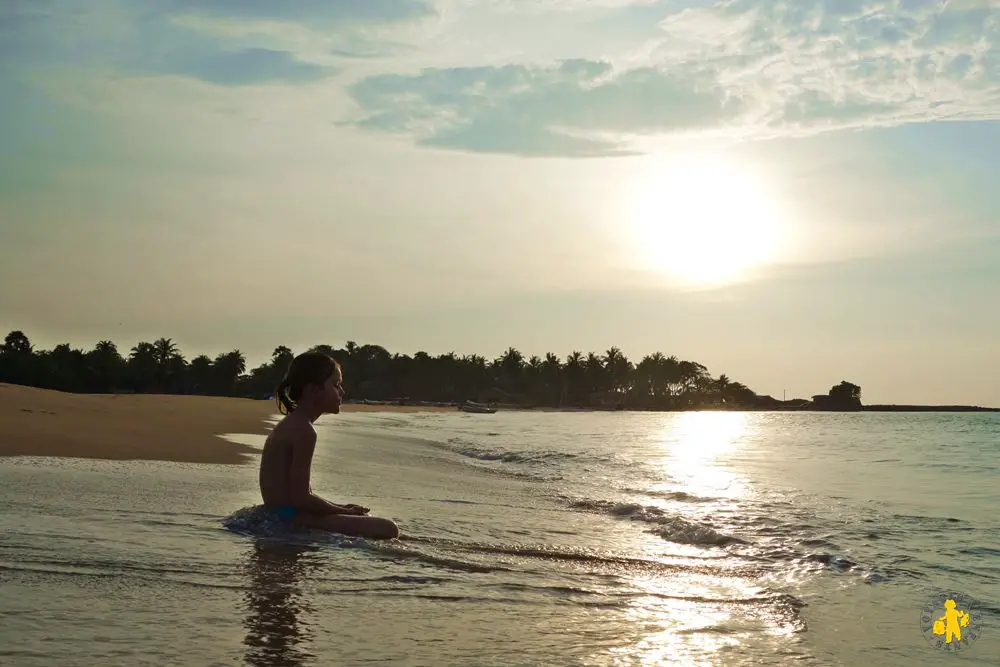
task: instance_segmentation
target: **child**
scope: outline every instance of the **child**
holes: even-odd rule
[[[383,539],[399,537],[398,527],[391,520],[367,516],[368,508],[352,505],[335,505],[312,493],[310,484],[311,464],[317,438],[312,422],[325,413],[339,413],[344,394],[341,368],[333,358],[319,352],[306,352],[294,358],[276,392],[280,411],[286,415],[268,436],[262,453],[259,480],[263,504],[296,527],[325,530],[346,535]]]

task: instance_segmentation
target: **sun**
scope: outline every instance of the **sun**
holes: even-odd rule
[[[776,199],[752,168],[729,156],[686,154],[657,162],[636,184],[636,191],[631,200],[632,212],[630,217],[640,266],[666,275],[692,286],[716,286],[737,282],[751,270],[776,257],[781,245],[781,213]]]

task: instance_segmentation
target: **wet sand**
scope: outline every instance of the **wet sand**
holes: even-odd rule
[[[75,394],[0,383],[0,456],[48,456],[130,460],[135,459],[201,463],[242,463],[258,450],[218,437],[225,434],[267,434],[278,411],[274,401],[219,397],[140,394]],[[344,405],[343,412],[401,412],[455,410],[451,408],[429,408],[413,406]]]

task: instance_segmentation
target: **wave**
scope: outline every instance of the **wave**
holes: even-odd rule
[[[53,578],[64,578],[68,582],[76,582],[80,585],[93,586],[93,582],[97,580],[111,581],[119,583],[123,581],[138,580],[145,586],[165,584],[206,589],[227,590],[245,590],[247,586],[224,582],[216,575],[203,575],[207,580],[192,580],[192,572],[165,568],[159,568],[136,566],[124,563],[117,563],[105,569],[95,565],[71,565],[54,563],[28,563],[0,564],[0,573],[6,572],[23,576]]]
[[[570,503],[570,509],[606,514],[611,516],[633,520],[651,525],[650,531],[671,542],[699,546],[724,546],[732,544],[748,544],[743,539],[717,531],[714,527],[669,514],[660,508],[636,503],[586,499]]]
[[[839,553],[840,547],[830,540],[831,535],[793,539],[793,536],[800,536],[808,527],[782,523],[775,531],[782,534],[777,545],[774,538],[764,538],[760,541],[751,541],[721,531],[712,525],[672,514],[661,508],[632,502],[619,502],[607,500],[584,499],[569,503],[571,509],[604,514],[647,524],[647,531],[673,543],[705,547],[726,548],[724,552],[747,563],[756,563],[758,568],[772,568],[791,563],[830,570],[840,573],[856,573],[862,576],[868,574],[872,584],[903,575],[884,571],[872,576],[856,561]],[[760,536],[763,531],[755,530],[753,535]]]
[[[959,549],[958,553],[966,555],[989,557],[996,557],[1000,556],[1000,549],[982,546],[976,546],[967,548]]]
[[[489,475],[510,479],[534,483],[549,483],[561,481],[565,479],[562,474],[555,472],[544,472],[540,470],[520,470],[503,467],[498,467],[487,465],[475,465],[475,469]]]
[[[254,537],[275,538],[293,537],[301,532],[292,530],[288,522],[279,517],[262,505],[254,505],[241,508],[223,519],[221,523],[224,528],[236,533]]]
[[[523,545],[488,544],[438,538],[426,538],[402,535],[401,540],[408,543],[421,544],[444,551],[471,553],[495,556],[510,556],[533,560],[559,562],[587,567],[604,572],[619,573],[671,573],[682,572],[696,574],[755,577],[761,573],[761,568],[747,563],[737,563],[726,559],[697,557],[687,558],[682,562],[669,562],[661,560],[624,556],[612,553],[581,549],[570,549],[540,545],[529,546]],[[418,560],[426,557],[426,553],[415,549],[407,552],[409,556]],[[376,544],[378,550],[393,548]]]
[[[440,584],[452,582],[454,580],[441,577],[420,576],[409,575],[385,575],[374,579],[371,581],[391,583],[414,584]]]
[[[511,464],[525,466],[543,466],[550,467],[573,462],[578,465],[595,465],[606,466],[610,464],[626,464],[632,466],[636,465],[613,453],[605,453],[570,451],[551,449],[514,449],[497,446],[488,446],[479,442],[462,437],[453,437],[444,442],[429,440],[430,446],[483,462]]]
[[[590,456],[578,453],[552,450],[535,450],[519,451],[496,447],[484,447],[476,443],[463,438],[455,437],[443,444],[445,448],[465,457],[491,462],[534,464],[548,464],[577,459],[594,459],[606,462],[610,457],[598,456]]]
[[[544,463],[575,458],[575,455],[559,452],[548,451],[530,452],[516,452],[500,449],[488,449],[467,448],[456,450],[460,455],[484,461],[496,461],[506,463]]]
[[[729,597],[694,595],[671,594],[645,590],[597,590],[571,586],[536,585],[521,583],[502,583],[492,587],[521,592],[536,592],[567,597],[601,597],[610,600],[620,600],[625,605],[632,605],[635,599],[648,598],[693,602],[699,604],[723,606],[780,606],[797,611],[809,605],[804,600],[788,593],[774,592],[761,593],[747,597]]]
[[[845,557],[833,554],[821,553],[816,554],[809,554],[805,556],[805,560],[818,563],[829,566],[835,569],[842,571],[850,570],[859,567],[857,563]]]
[[[44,551],[42,557],[33,557],[21,551],[17,561],[0,561],[0,569],[18,571],[87,576],[122,576],[132,574],[139,576],[151,575],[160,576],[187,575],[216,576],[223,573],[224,568],[196,562],[176,562],[168,565],[161,562],[154,564],[97,557],[85,558],[69,555],[63,557],[59,551],[50,554]]]
[[[448,570],[467,573],[486,574],[496,572],[510,571],[510,568],[492,563],[478,563],[447,556],[437,556],[422,551],[403,548],[390,544],[372,544],[372,551],[391,560],[398,562],[403,560],[412,561],[425,565],[429,565]]]
[[[964,520],[951,517],[945,517],[921,515],[897,514],[893,514],[891,518],[896,521],[904,523],[913,523],[925,525],[944,526],[951,524],[962,524],[966,523]]]
[[[716,499],[702,496],[699,496],[682,491],[662,491],[641,489],[627,488],[622,492],[637,495],[642,495],[661,499],[695,503],[710,502]]]

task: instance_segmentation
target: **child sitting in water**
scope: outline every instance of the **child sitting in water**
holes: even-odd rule
[[[339,413],[344,394],[342,372],[338,363],[327,355],[316,352],[307,352],[295,357],[276,392],[280,411],[286,415],[268,436],[262,453],[259,480],[264,505],[295,526],[310,529],[319,529],[347,535],[382,539],[395,538],[400,534],[395,523],[387,519],[366,516],[369,509],[356,505],[335,505],[312,493],[310,484],[311,464],[317,438],[313,422],[324,413]]]

